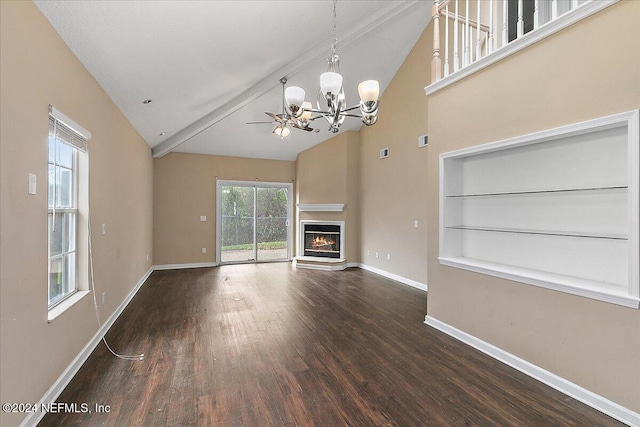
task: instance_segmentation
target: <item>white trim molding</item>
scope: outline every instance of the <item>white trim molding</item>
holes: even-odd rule
[[[363,269],[368,271],[401,283],[424,291],[428,291],[428,288],[427,284],[422,283],[400,276],[377,268],[360,263],[358,266]]]
[[[196,268],[200,268],[215,267],[219,265],[215,262],[203,262],[199,263],[195,263],[175,264],[171,264],[157,265],[153,266],[154,271],[165,270],[185,269]]]
[[[503,363],[585,404],[603,413],[631,426],[640,426],[640,414],[635,412],[559,376],[480,339],[432,317],[426,315],[424,323],[441,331],[469,345]]]
[[[345,204],[297,204],[297,207],[300,212],[341,212],[344,210]]]
[[[91,339],[73,360],[39,401],[39,403],[47,404],[55,402],[64,389],[86,361],[107,332],[124,310],[142,286],[154,270],[152,266],[140,279],[121,304],[113,313],[102,325]],[[20,427],[32,426],[36,426],[44,416],[46,412],[36,411],[28,414],[20,424]]]
[[[425,87],[424,89],[427,96],[432,94],[477,72],[511,55],[532,45],[537,42],[566,28],[581,20],[593,15],[601,10],[618,2],[620,0],[599,0],[585,3],[559,17],[513,41],[495,51],[491,54],[480,59],[466,67]]]

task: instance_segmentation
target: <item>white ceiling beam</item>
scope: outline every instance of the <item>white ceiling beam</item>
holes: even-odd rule
[[[281,77],[290,77],[323,59],[328,57],[330,43],[327,45],[327,39],[290,63],[264,78],[241,94],[181,130],[153,148],[152,153],[154,158],[160,158],[245,106],[277,86]],[[355,25],[339,33],[340,46],[346,46],[364,36],[398,15],[424,2],[426,0],[415,0],[410,2],[390,2],[369,15]]]

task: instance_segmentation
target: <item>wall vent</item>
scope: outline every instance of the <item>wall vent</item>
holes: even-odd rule
[[[420,148],[424,147],[428,145],[428,135],[426,134],[418,137],[418,147]]]
[[[383,159],[389,157],[389,155],[390,151],[388,147],[380,150],[380,159]]]

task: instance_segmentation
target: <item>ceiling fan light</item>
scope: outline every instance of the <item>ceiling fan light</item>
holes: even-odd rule
[[[277,126],[273,131],[274,134],[278,136],[281,136],[282,132],[282,128],[281,126]]]
[[[312,106],[311,102],[306,101],[302,103],[302,109],[304,110],[300,118],[300,120],[304,121],[308,121],[311,117],[312,113]]]
[[[320,84],[322,93],[326,97],[329,93],[334,95],[338,94],[342,86],[342,82],[343,78],[339,73],[329,71],[321,74],[320,79]]]
[[[287,137],[290,133],[290,129],[287,127],[283,127],[282,129],[281,127],[281,132],[280,136],[283,137]]]
[[[285,97],[286,103],[290,109],[294,109],[297,111],[301,106],[304,101],[305,97],[305,91],[301,87],[293,86],[288,86],[285,91]]]
[[[376,80],[369,80],[361,82],[358,86],[358,92],[360,97],[363,102],[374,102],[378,100],[379,94],[379,82]]]

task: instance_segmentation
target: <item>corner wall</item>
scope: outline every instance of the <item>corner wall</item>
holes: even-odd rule
[[[90,199],[96,286],[99,293],[106,292],[106,303],[100,306],[100,316],[104,320],[112,314],[151,267],[152,247],[152,162],[150,149],[94,79],[73,54],[33,3],[25,1],[1,1],[0,6],[0,163],[1,167],[0,222],[0,335],[2,356],[0,360],[0,402],[38,402],[98,330],[91,295],[86,296],[49,324],[47,320],[47,244],[48,104],[52,105],[93,133],[89,148]],[[4,426],[18,425],[26,414],[0,414],[0,424]],[[27,195],[28,173],[37,175],[37,195]],[[101,223],[106,223],[107,235],[100,234]]]
[[[429,127],[431,140],[428,164],[428,241],[429,315],[630,409],[640,413],[640,311],[586,298],[443,266],[438,263],[438,157],[440,153],[490,142],[639,108],[640,104],[640,57],[638,53],[640,2],[624,0],[498,63],[429,96]]]

